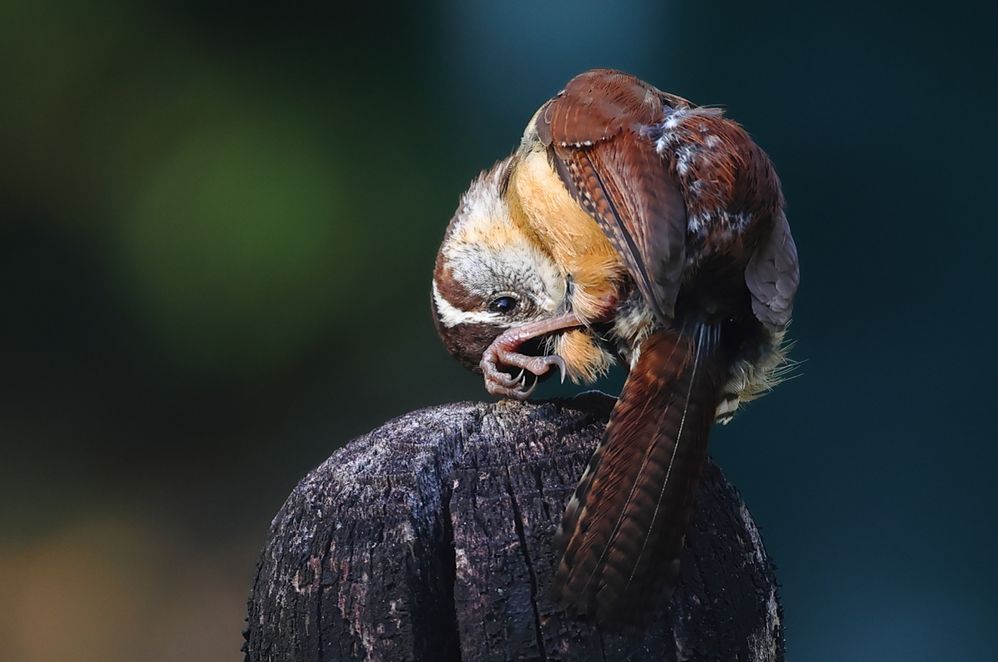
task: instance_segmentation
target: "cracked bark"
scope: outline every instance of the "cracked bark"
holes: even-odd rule
[[[420,660],[729,660],[760,661],[782,660],[784,643],[776,580],[757,530],[739,496],[712,463],[705,470],[677,589],[669,602],[657,605],[648,625],[632,632],[604,632],[564,617],[550,600],[549,588],[556,555],[550,544],[562,510],[601,435],[612,400],[589,394],[571,401],[536,403],[460,403],[431,408],[405,415],[346,445],[300,482],[272,523],[250,597],[245,649],[247,661]]]

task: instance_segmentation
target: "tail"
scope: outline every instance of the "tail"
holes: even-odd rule
[[[713,419],[725,373],[718,326],[701,325],[688,332],[671,329],[655,332],[642,345],[640,355],[627,378],[604,435],[565,512],[558,536],[564,550],[553,584],[555,598],[580,615],[606,624],[635,621],[655,590],[671,593],[678,573],[684,538],[693,508],[693,497],[706,456],[708,433]]]

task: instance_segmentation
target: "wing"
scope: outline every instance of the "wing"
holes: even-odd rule
[[[580,204],[597,222],[623,258],[630,274],[647,302],[663,321],[672,319],[685,261],[686,209],[678,183],[668,164],[656,150],[647,130],[664,120],[664,109],[670,104],[686,103],[681,99],[667,95],[629,75],[607,70],[594,70],[577,76],[536,114],[534,127],[539,138],[551,151],[556,169],[568,189]]]
[[[780,212],[768,237],[756,249],[749,261],[745,273],[745,280],[752,297],[752,306],[754,314],[764,325],[774,330],[784,330],[791,319],[794,298],[799,284],[799,270],[797,249],[785,215]]]

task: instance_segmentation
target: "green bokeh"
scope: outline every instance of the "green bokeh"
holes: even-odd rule
[[[349,277],[356,267],[358,250],[342,194],[343,182],[330,156],[321,154],[302,132],[265,119],[241,116],[219,120],[183,137],[168,156],[137,184],[136,198],[117,228],[118,256],[122,263],[122,281],[156,336],[170,350],[172,359],[201,370],[229,372],[266,372],[308,346],[323,331],[338,308],[350,300]]]

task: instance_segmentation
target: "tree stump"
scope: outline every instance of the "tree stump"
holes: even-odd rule
[[[667,660],[782,661],[784,642],[776,579],[758,531],[740,497],[713,463],[706,466],[675,592],[656,606],[647,626],[613,633],[571,619],[554,606],[548,592],[557,556],[551,542],[564,507],[603,431],[613,399],[593,393],[572,400],[537,403],[458,403],[416,411],[389,422],[338,451],[299,483],[272,523],[249,600],[245,650],[248,662],[353,660]]]

